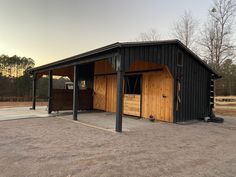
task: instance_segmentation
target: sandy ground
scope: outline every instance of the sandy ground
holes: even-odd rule
[[[236,118],[225,117],[225,124],[206,123],[200,122],[187,125],[182,125],[167,123],[152,123],[146,121],[142,126],[138,120],[127,121],[132,125],[129,131],[122,133],[115,133],[88,127],[78,123],[56,117],[51,117],[47,118],[40,118],[4,121],[0,121],[0,177],[7,177],[92,177],[122,177],[120,176],[131,177],[155,176],[162,177],[235,177],[236,171]]]

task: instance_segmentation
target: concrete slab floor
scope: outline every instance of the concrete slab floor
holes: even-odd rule
[[[12,120],[23,119],[54,117],[61,118],[67,120],[73,121],[72,111],[65,111],[53,112],[49,115],[47,112],[47,107],[45,106],[39,106],[35,109],[37,110],[32,110],[31,111],[29,107],[26,107],[4,108],[0,109],[0,121]],[[83,111],[78,113],[78,121],[73,122],[76,123],[81,123],[86,126],[89,126],[94,128],[103,129],[110,131],[114,131],[115,129],[115,113],[111,113],[98,111]],[[151,122],[148,121],[143,119],[140,119],[136,117],[127,116],[123,116],[123,131],[130,131],[136,128],[147,125],[150,125]]]
[[[1,108],[0,111],[0,121],[7,120],[25,119],[28,118],[40,118],[53,116],[55,115],[51,115],[47,114],[47,107],[45,106],[40,106],[39,108],[38,106],[36,110],[30,110],[30,108],[28,107],[23,107],[5,108]]]
[[[94,111],[90,112],[82,112],[78,113],[78,122],[99,127],[101,127],[108,130],[115,130],[115,122],[116,120],[115,113],[103,112]],[[149,124],[152,123],[147,120],[140,118],[128,116],[123,116],[123,125],[122,127],[123,131],[130,131],[136,128],[147,125],[151,125]],[[58,117],[61,118],[69,120],[73,120],[73,117],[70,115],[63,115],[63,112],[62,114],[58,114]]]
[[[29,107],[24,107],[4,108],[0,109],[0,121],[12,120],[23,119],[54,117],[61,118],[67,120],[72,121],[75,123],[80,123],[86,126],[93,127],[91,128],[103,129],[114,132],[116,119],[115,118],[115,113],[104,112],[100,111],[83,111],[78,113],[78,121],[74,121],[72,115],[72,111],[65,111],[53,112],[49,115],[47,112],[47,107],[45,106],[39,106],[35,109],[37,110],[32,110],[31,111]],[[136,117],[128,116],[124,115],[123,118],[123,131],[131,131],[144,126],[148,126],[152,123],[142,118],[141,119]],[[165,124],[167,123],[161,122],[157,122],[161,124]]]

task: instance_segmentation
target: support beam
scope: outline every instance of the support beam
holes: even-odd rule
[[[121,56],[117,56],[119,57],[116,57],[116,62],[117,78],[117,95],[116,112],[116,131],[118,132],[122,132],[122,122],[123,106],[123,85],[124,73],[123,64]]]
[[[73,119],[76,120],[77,120],[78,106],[78,93],[79,89],[78,84],[78,65],[75,65],[74,68],[74,77],[73,92]]]
[[[53,92],[52,94],[53,88],[53,74],[51,69],[48,73],[48,114],[51,114],[52,110],[52,96]]]
[[[36,106],[36,79],[37,81],[36,76],[37,78],[36,74],[33,75],[32,88],[32,108],[30,109],[35,110]]]

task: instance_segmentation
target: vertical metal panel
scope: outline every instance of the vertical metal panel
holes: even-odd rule
[[[187,106],[187,99],[186,94],[183,93],[186,91],[187,91],[187,75],[186,70],[188,63],[188,58],[184,55],[182,55],[183,61],[183,65],[181,66],[176,66],[180,68],[181,68],[182,72],[181,73],[181,98],[182,96],[180,107],[181,107],[180,112],[180,116],[182,121],[186,121],[187,113],[188,113],[187,110],[185,111],[183,111],[184,108],[185,110]],[[177,56],[178,58],[178,55]]]
[[[202,117],[207,116],[207,115],[209,111],[208,106],[205,106],[209,103],[208,102],[206,98],[208,94],[208,89],[209,81],[208,77],[209,71],[201,65],[189,55],[185,53],[182,49],[177,49],[184,54],[183,73],[182,84],[183,84],[181,92],[182,96],[182,104],[181,108],[176,114],[176,120],[179,121],[184,121],[201,118]],[[179,70],[178,68],[178,72],[179,74]]]
[[[135,50],[134,55],[134,59],[138,59],[140,55],[140,47],[136,47]]]
[[[185,113],[186,111],[185,117],[191,116],[190,115],[191,111],[190,108],[191,110],[191,105],[189,104],[187,104],[187,99],[188,95],[189,95],[191,94],[190,89],[191,79],[192,78],[188,77],[188,73],[186,69],[184,69],[185,74],[184,75],[185,79],[186,77],[184,85],[186,90],[186,94],[184,94],[186,99],[185,98],[186,105],[185,109],[186,109]],[[191,67],[189,60],[188,62],[188,58],[185,57],[184,63],[182,64],[186,65],[185,68],[190,68],[190,65]]]
[[[154,62],[159,59],[158,53],[159,54],[158,50],[158,46],[154,46],[153,49],[154,47],[153,52],[153,62]]]
[[[150,46],[149,49],[149,60],[152,62],[154,62],[156,58],[155,59],[154,53],[154,49],[155,47],[154,46]]]
[[[173,108],[173,114],[174,122],[177,122],[177,115],[176,106],[177,94],[176,96],[177,88],[177,83],[176,78],[177,66],[176,68],[177,62],[177,47],[175,46],[171,46],[173,47],[172,58],[172,74],[174,78],[174,91],[173,106],[174,110]]]
[[[160,56],[161,54],[160,60],[160,64],[164,64],[164,46],[160,46]]]
[[[129,52],[129,57],[131,60],[130,64],[133,60],[134,61],[135,58],[134,53],[135,48],[133,48],[129,50],[130,54]]]
[[[171,47],[169,44],[167,47],[166,45],[165,54],[166,57],[165,58],[167,65],[168,66],[169,66],[171,70],[172,66],[172,60],[170,55]]]
[[[171,45],[167,48],[169,49],[168,52],[168,58],[169,62],[170,62],[168,66],[169,66],[169,70],[171,70],[172,71],[174,66],[173,63],[173,57],[172,59],[173,51],[173,46]]]
[[[131,60],[129,58],[130,52],[129,48],[125,48],[123,51],[123,55],[125,59],[125,61],[124,59],[125,70],[128,70],[131,63]]]
[[[192,115],[192,119],[196,119],[197,118],[197,114],[199,109],[198,105],[199,99],[199,92],[197,92],[198,78],[197,76],[196,78],[197,69],[197,65],[193,63],[195,62],[191,61],[193,67],[193,71],[195,71],[191,74],[193,74],[192,79],[193,77],[193,87],[194,91],[192,95],[191,96],[193,100],[192,103],[194,104],[193,109],[194,107],[194,114]]]

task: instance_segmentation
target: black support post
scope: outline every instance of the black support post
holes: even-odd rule
[[[122,59],[120,55],[116,57],[116,63],[117,79],[117,94],[116,111],[116,131],[118,132],[122,132],[122,122],[123,106],[123,86],[124,72]]]
[[[78,84],[78,65],[75,65],[74,68],[74,77],[73,92],[73,119],[76,120],[77,120],[78,106],[78,93],[79,89]]]
[[[33,83],[32,88],[32,110],[35,110],[36,106],[36,74],[33,75],[33,80],[32,85]]]
[[[51,69],[48,74],[48,114],[51,114],[52,110],[52,92],[53,88],[52,90],[53,86],[53,74]]]

